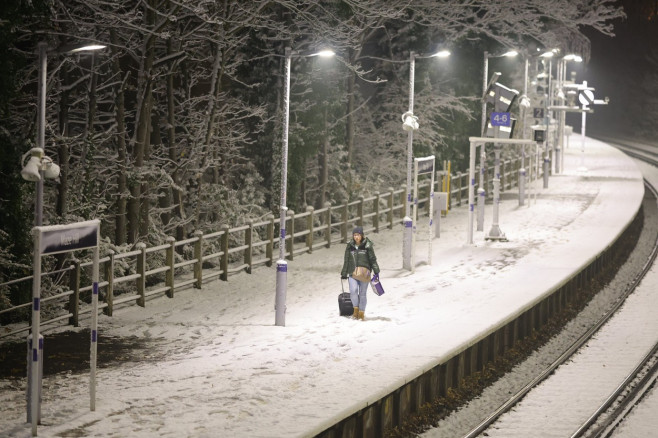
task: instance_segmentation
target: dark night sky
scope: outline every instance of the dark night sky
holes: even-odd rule
[[[589,63],[579,65],[575,68],[577,72],[577,83],[587,80],[588,86],[595,87],[595,98],[602,99],[608,95],[611,103],[607,106],[598,105],[594,107],[595,113],[587,116],[587,135],[618,135],[647,137],[647,131],[640,132],[636,129],[640,119],[648,116],[641,111],[640,101],[648,96],[642,85],[648,74],[656,74],[647,61],[651,49],[658,40],[658,18],[655,14],[658,7],[657,0],[623,0],[618,3],[623,5],[628,18],[615,22],[615,37],[604,36],[599,33],[589,30],[585,32],[592,42],[591,58]],[[568,123],[573,126],[576,132],[580,132],[580,114],[568,115]],[[570,63],[570,72],[574,67],[575,63]]]

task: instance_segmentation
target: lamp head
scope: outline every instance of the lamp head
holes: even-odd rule
[[[31,156],[30,158],[21,171],[21,175],[24,180],[34,182],[41,180],[40,173],[40,167],[41,159],[35,156]]]
[[[69,51],[69,53],[74,53],[86,51],[93,51],[100,50],[106,48],[106,45],[91,44],[90,45],[86,45],[81,47],[74,48]]]
[[[21,175],[24,180],[29,181],[35,182],[41,180],[40,174],[41,160],[44,155],[43,148],[33,148],[25,154],[23,156],[21,161],[24,162],[28,155],[31,157],[29,159],[21,171]]]
[[[322,50],[314,54],[316,56],[327,58],[335,56],[335,52],[333,50],[325,49],[326,50]]]
[[[44,168],[44,177],[47,179],[55,179],[59,177],[60,173],[60,167],[56,164],[48,157],[44,157],[41,162]]]
[[[452,53],[448,50],[446,50],[445,49],[437,52],[430,56],[432,57],[445,58],[450,56],[451,54]]]

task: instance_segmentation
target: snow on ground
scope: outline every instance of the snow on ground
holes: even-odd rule
[[[521,208],[514,199],[501,202],[500,226],[510,242],[487,242],[483,232],[475,232],[475,245],[466,245],[467,205],[452,210],[441,222],[441,237],[433,242],[433,266],[426,265],[425,217],[420,220],[415,274],[401,270],[401,227],[372,234],[386,294],[380,298],[369,292],[365,323],[338,316],[337,302],[344,245],[336,245],[289,261],[286,327],[274,326],[275,268],[262,268],[205,285],[203,289],[180,291],[172,300],[165,297],[149,300],[145,308],[133,307],[116,310],[113,317],[100,316],[100,351],[103,347],[103,335],[144,337],[150,341],[144,361],[98,370],[96,411],[89,412],[89,376],[85,374],[61,374],[45,378],[40,436],[152,437],[211,436],[259,437],[310,436],[385,395],[439,363],[467,344],[527,307],[606,247],[631,220],[642,200],[642,177],[636,165],[620,152],[588,138],[585,162],[590,171],[579,175],[580,153],[574,148],[567,150],[564,175],[551,176],[548,190],[539,189],[537,201]],[[31,436],[29,424],[25,423],[25,381],[0,380],[0,436],[17,437]],[[485,231],[491,227],[491,206],[487,206]]]

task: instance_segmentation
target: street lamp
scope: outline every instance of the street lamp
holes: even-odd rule
[[[47,60],[48,44],[45,42],[38,43],[39,65],[38,94],[37,137],[36,142],[37,146],[24,155],[23,161],[29,153],[31,158],[25,165],[21,173],[24,180],[36,182],[35,226],[42,226],[43,185],[43,181],[44,177],[50,179],[58,178],[60,169],[58,165],[45,155],[45,130],[46,122],[45,118],[46,110],[47,76]],[[105,48],[107,46],[96,44],[88,44],[73,44],[60,47],[54,51],[57,53],[73,53],[95,51]]]
[[[488,77],[488,63],[490,58],[515,58],[519,53],[515,50],[510,50],[498,55],[493,55],[486,51],[483,54],[483,80],[482,103],[481,126],[481,137],[485,136],[487,125],[487,99],[486,97],[488,89],[492,87],[501,74],[496,71],[490,81]],[[484,186],[486,166],[486,146],[482,144],[480,152],[480,162],[479,185],[477,192],[477,231],[483,231],[484,217],[484,208],[486,193]]]
[[[414,51],[410,51],[409,97],[409,108],[407,112],[402,115],[403,121],[403,129],[408,131],[407,159],[406,198],[405,208],[403,244],[403,269],[412,270],[411,261],[412,248],[413,222],[410,216],[410,210],[412,200],[411,187],[413,155],[413,132],[418,129],[417,117],[413,115],[414,97],[415,67],[415,59],[440,58],[445,58],[450,56],[451,52],[447,50],[441,50],[429,56],[419,56]]]
[[[559,99],[559,105],[564,106],[568,103],[569,97],[565,93],[565,87],[567,80],[567,69],[569,61],[579,63],[583,60],[581,56],[572,53],[565,55],[562,59],[558,61],[558,86],[559,90],[557,96]],[[562,110],[560,113],[560,117],[558,123],[558,149],[560,152],[559,157],[556,161],[556,174],[561,172],[559,171],[564,169],[564,136],[566,121],[566,111]],[[560,169],[557,169],[558,164]],[[571,92],[575,95],[577,93]]]
[[[38,88],[37,146],[24,155],[22,161],[29,155],[29,159],[21,171],[21,175],[26,181],[36,181],[35,226],[42,226],[43,190],[43,178],[53,179],[59,177],[60,167],[45,155],[45,143],[47,75],[47,59],[48,45],[45,41],[38,43],[39,65]],[[41,389],[41,365],[43,358],[38,344],[42,344],[42,337],[39,333],[40,317],[40,281],[41,261],[35,251],[34,259],[33,286],[32,333],[28,338],[33,340],[32,353],[32,360],[28,360],[28,419],[32,425],[32,435],[37,436],[37,425],[40,419],[40,412],[39,396]],[[62,46],[53,51],[57,53],[73,53],[98,50],[104,48],[104,45],[92,44],[77,44]]]
[[[324,50],[308,55],[303,55],[293,54],[291,48],[285,47],[285,69],[284,92],[284,116],[282,146],[281,183],[280,210],[280,224],[279,257],[277,264],[275,307],[275,325],[280,326],[285,326],[286,295],[287,287],[287,263],[285,259],[285,250],[287,201],[287,172],[288,150],[289,112],[291,62],[293,55],[297,57],[310,57],[317,56],[326,58],[335,56],[335,52],[328,50]]]

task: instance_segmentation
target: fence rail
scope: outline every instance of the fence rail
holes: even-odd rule
[[[244,271],[250,274],[254,267],[261,265],[271,266],[278,251],[278,224],[271,214],[267,219],[235,227],[223,226],[220,230],[207,234],[197,231],[193,237],[178,241],[169,236],[164,244],[151,247],[139,242],[134,250],[123,253],[110,252],[99,260],[103,277],[99,283],[99,291],[102,302],[99,306],[106,315],[111,316],[116,306],[128,303],[145,306],[147,297],[162,295],[173,298],[176,291],[191,287],[201,288],[204,283],[217,278],[227,282],[230,275]],[[361,225],[366,232],[377,232],[384,227],[391,229],[403,220],[406,189],[404,185],[399,189],[390,188],[384,193],[377,192],[372,196],[340,205],[325,204],[320,210],[309,207],[302,214],[288,210],[286,221],[286,258],[293,261],[295,256],[348,240],[350,224]],[[44,326],[66,320],[69,325],[78,326],[81,316],[91,312],[91,261],[83,262],[73,259],[68,266],[57,271],[42,273],[42,277],[65,273],[68,277],[68,290],[42,299],[42,306],[50,308],[47,313],[42,309]],[[462,205],[468,198],[468,173],[456,173],[438,172],[439,176],[435,182],[435,191],[449,191],[449,208]],[[521,157],[501,162],[501,189],[506,190],[518,186]],[[419,183],[419,213],[429,214],[429,183]],[[12,329],[0,332],[0,339],[30,330],[29,317],[25,316],[25,324],[12,324]],[[485,174],[486,195],[491,198],[493,183],[493,168],[487,168]],[[0,315],[22,311],[26,313],[31,301],[0,311]],[[0,285],[5,286],[32,281],[32,276],[10,281]],[[184,260],[182,248],[192,245],[193,258]],[[540,177],[541,167],[534,174],[535,179]]]

